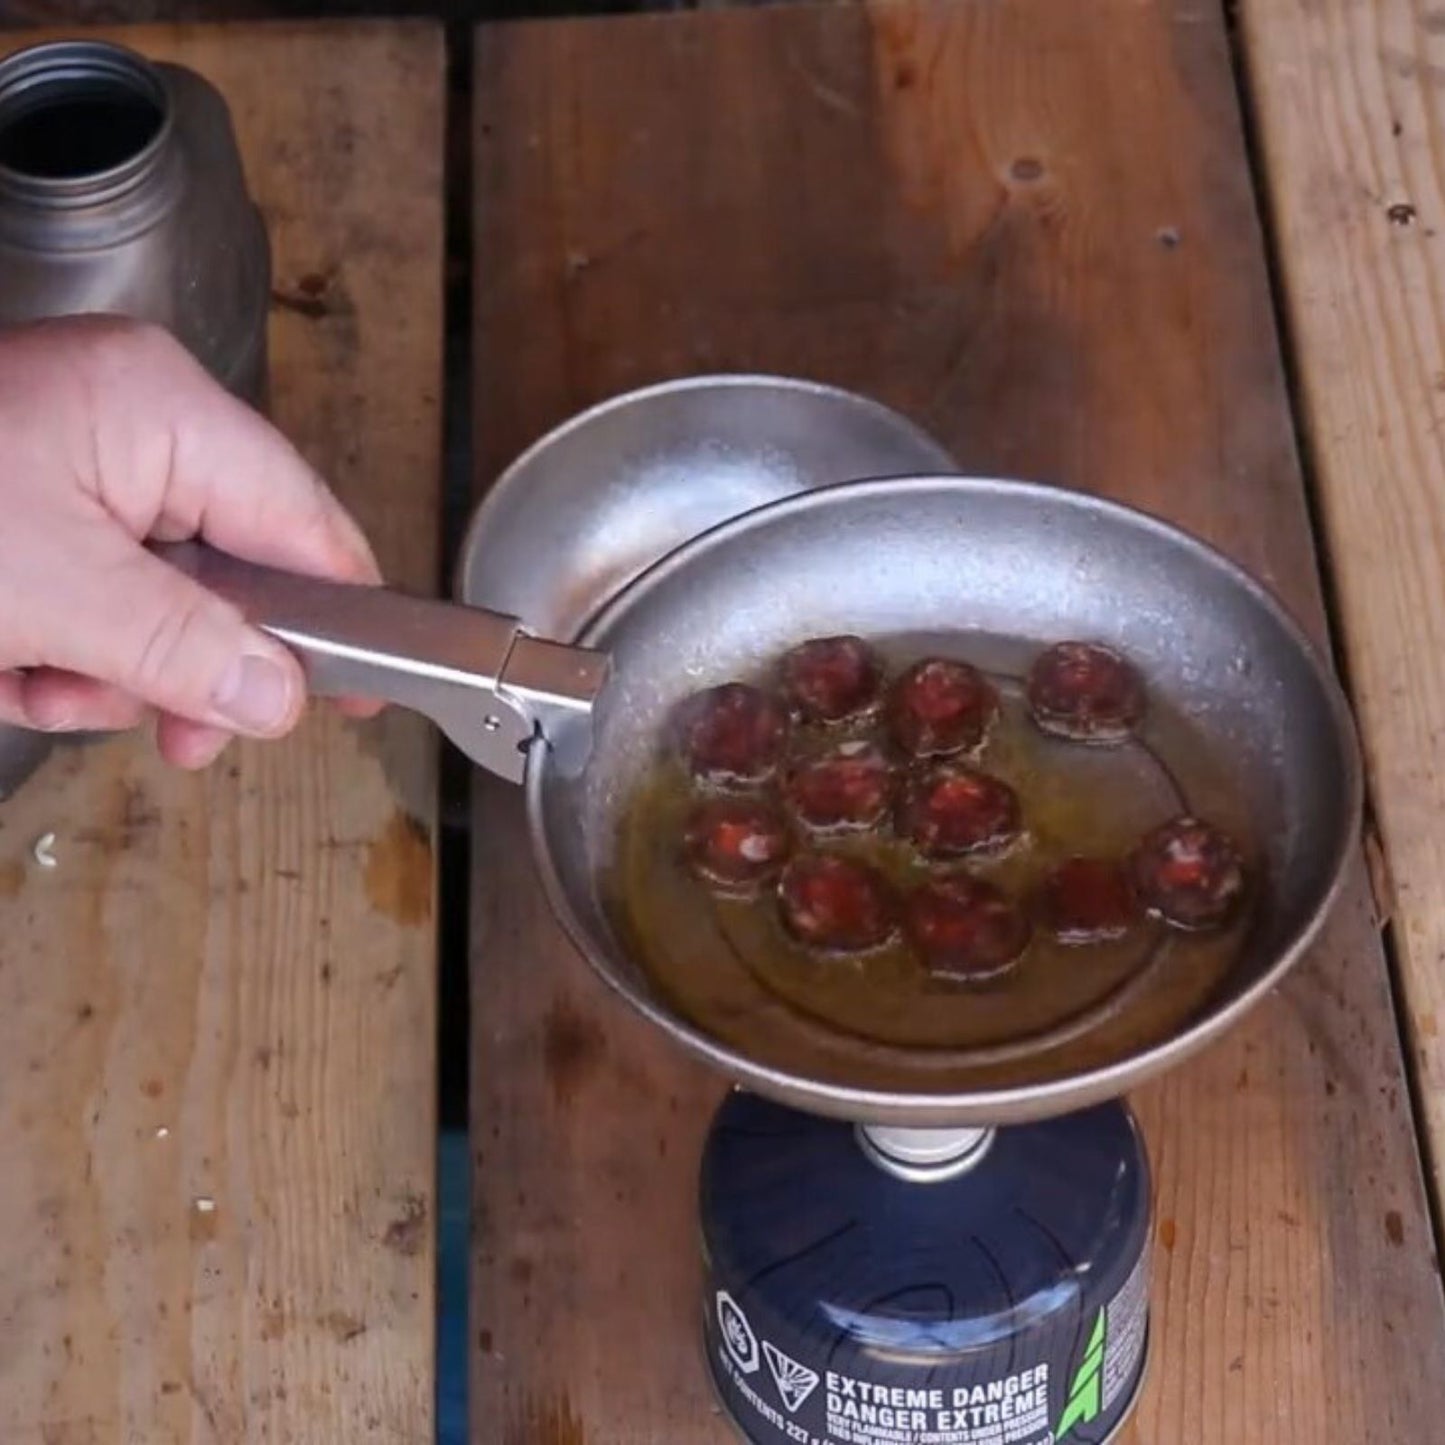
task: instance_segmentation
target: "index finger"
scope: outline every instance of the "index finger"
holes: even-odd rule
[[[382,579],[376,557],[361,528],[299,451],[272,423],[227,391],[168,333],[155,329],[132,329],[116,334],[115,344],[91,347],[83,362],[95,375],[90,392],[97,413],[94,421],[102,472],[97,479],[105,505],[141,539],[180,540],[199,535],[215,547],[251,561],[343,581],[374,584]]]

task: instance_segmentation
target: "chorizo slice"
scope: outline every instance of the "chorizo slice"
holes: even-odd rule
[[[929,858],[1003,852],[1021,838],[1023,825],[1020,802],[1014,790],[1002,780],[962,764],[938,764],[911,782],[905,793],[899,817],[899,831]]]
[[[796,854],[785,868],[777,890],[784,927],[799,941],[814,948],[833,953],[858,953],[880,947],[895,936],[898,924],[896,899],[890,884],[880,872],[863,861],[832,854],[809,852]]]
[[[1085,945],[1121,939],[1141,920],[1141,909],[1123,864],[1113,859],[1076,856],[1062,861],[1045,879],[1039,891],[1039,912],[1042,923],[1062,944]]]
[[[975,982],[994,979],[1012,969],[1028,946],[1032,930],[1025,912],[992,884],[962,872],[936,878],[915,889],[907,898],[902,929],[907,940],[931,975],[958,981]]]
[[[865,716],[879,705],[883,673],[881,662],[872,648],[860,638],[851,634],[811,639],[788,651],[780,661],[779,672],[782,694],[799,718],[807,722],[834,724]]]
[[[1241,902],[1247,882],[1240,850],[1230,838],[1213,825],[1187,814],[1169,821],[1143,837],[1129,858],[1129,872],[1134,889],[1148,910],[1175,927],[1186,930],[1208,930],[1229,922]]]
[[[722,797],[703,800],[694,806],[686,822],[683,843],[684,856],[693,874],[720,893],[749,896],[779,876],[791,851],[791,837],[782,811],[767,803],[747,798]]]
[[[1069,641],[1056,644],[1040,655],[1031,667],[1026,687],[1028,706],[1037,725],[1046,733],[1076,741],[1098,743],[1115,743],[1125,740],[1135,732],[1146,710],[1143,683],[1138,671],[1116,651],[1097,643]]]
[[[689,696],[675,711],[674,724],[678,749],[694,778],[722,787],[744,787],[762,785],[776,775],[790,732],[788,713],[780,701],[758,687],[731,681]]]
[[[886,705],[886,725],[891,740],[905,755],[917,758],[943,757],[979,749],[998,713],[998,693],[981,671],[966,662],[934,657],[921,660],[901,674],[890,688]]]
[[[783,789],[789,805],[801,825],[815,832],[864,831],[881,825],[891,812],[895,790],[894,777],[887,759],[878,747],[864,740],[845,743],[819,756],[799,761],[789,770]]]

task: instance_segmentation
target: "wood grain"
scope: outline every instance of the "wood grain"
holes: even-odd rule
[[[1445,249],[1445,8],[1403,0],[1286,2],[1245,6],[1250,80],[1265,155],[1283,285],[1321,514],[1386,863],[1382,894],[1390,909],[1434,1170],[1434,1191],[1445,1202],[1445,929],[1445,773],[1438,766],[1441,719],[1445,717],[1445,410],[1445,298],[1439,281]]]
[[[483,31],[477,47],[477,320],[479,485],[551,424],[610,393],[682,373],[736,367],[806,374],[874,394],[931,428],[971,470],[1041,477],[1147,506],[1225,547],[1269,583],[1322,635],[1317,576],[1221,16],[1200,2],[880,0],[872,4],[537,25]],[[1361,868],[1313,956],[1226,1041],[1136,1096],[1157,1175],[1155,1355],[1139,1414],[1123,1439],[1160,1445],[1357,1445],[1437,1439],[1445,1401],[1445,1322],[1388,983]],[[699,1141],[724,1087],[606,997],[547,916],[527,860],[515,798],[485,786],[477,797],[474,1120],[478,1131],[474,1434],[485,1445],[724,1441],[697,1354],[695,1178]]]
[[[203,777],[167,772],[140,741],[60,754],[0,814],[0,1437],[17,1445],[173,1445],[362,1440],[411,1445],[430,1436],[433,1411],[435,980],[433,905],[434,740],[417,719],[395,716],[360,728],[319,714],[283,745],[239,747]],[[435,587],[441,346],[442,44],[434,26],[390,24],[137,30],[116,35],[150,55],[197,67],[230,101],[251,184],[268,218],[275,252],[272,402],[276,418],[361,517],[395,579]],[[34,866],[30,846],[43,831],[56,833],[54,871]]]

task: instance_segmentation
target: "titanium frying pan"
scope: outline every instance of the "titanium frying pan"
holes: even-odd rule
[[[601,977],[641,1012],[741,1084],[793,1106],[866,1124],[927,1127],[1000,1125],[1071,1111],[1122,1093],[1212,1041],[1282,977],[1320,930],[1356,845],[1361,807],[1360,765],[1348,709],[1328,668],[1278,602],[1232,562],[1181,531],[1119,504],[1044,485],[946,475],[843,483],[762,505],[683,544],[624,587],[570,646],[532,637],[497,613],[270,573],[188,544],[164,552],[294,648],[318,693],[368,693],[425,712],[483,767],[525,785],[534,857],[556,917]],[[1067,637],[1103,641],[1130,656],[1146,678],[1152,717],[1134,778],[1118,789],[1174,787],[1186,804],[1203,791],[1249,834],[1258,872],[1256,904],[1223,972],[1204,993],[1189,990],[1188,965],[1164,951],[1121,987],[1041,1029],[974,1048],[914,1048],[865,1040],[801,1014],[761,988],[739,987],[720,1000],[717,1024],[697,1022],[654,983],[611,906],[619,818],[632,785],[652,763],[671,708],[689,692],[742,675],[806,637],[845,632],[946,650],[984,666],[1007,692],[1038,648]],[[665,948],[705,949],[702,933],[665,940]]]

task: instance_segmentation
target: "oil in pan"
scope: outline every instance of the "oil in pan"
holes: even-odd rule
[[[1117,1101],[1049,1121],[988,1131],[862,1130],[735,1091],[719,1110],[706,1147],[700,1181],[706,1272],[704,1331],[708,1363],[722,1403],[745,1438],[762,1445],[1101,1445],[1116,1434],[1135,1401],[1147,1358],[1150,1173],[1130,1111]]]

